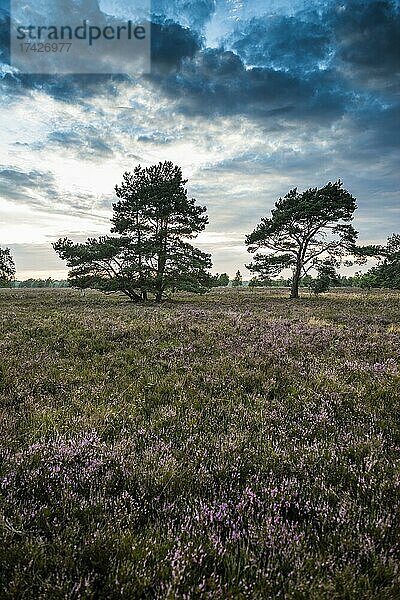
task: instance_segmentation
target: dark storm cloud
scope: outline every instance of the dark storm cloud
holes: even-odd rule
[[[166,21],[168,22],[152,23],[151,32],[151,46],[152,70],[166,72],[177,69],[181,65],[183,58],[193,58],[199,50],[201,46],[201,39],[195,32],[172,21]]]
[[[290,16],[282,15],[265,16],[238,22],[234,31],[224,41],[224,47],[199,49],[192,58],[184,58],[179,72],[155,73],[150,77],[155,89],[170,97],[173,108],[189,116],[247,116],[276,131],[289,126],[308,128],[311,136],[317,126],[328,127],[345,119],[347,135],[354,135],[351,144],[356,152],[357,139],[368,137],[366,151],[375,152],[398,146],[400,128],[398,98],[400,54],[400,20],[399,3],[387,1],[368,1],[350,0],[342,3],[328,2]]]
[[[151,81],[161,88],[171,99],[176,101],[176,106],[184,113],[190,115],[236,115],[241,114],[257,118],[282,117],[296,120],[300,119],[330,121],[343,115],[346,104],[351,103],[351,95],[347,93],[341,80],[330,71],[318,71],[306,77],[293,73],[266,67],[248,68],[237,54],[221,49],[208,49],[201,52],[193,60],[185,61],[179,73],[164,77],[152,75]]]
[[[195,30],[201,30],[210,19],[215,10],[216,4],[216,0],[153,0],[152,5],[152,12],[156,19],[161,16],[162,18],[176,21],[184,24]]]
[[[352,127],[360,132],[365,136],[369,135],[369,144],[364,143],[361,150],[369,149],[376,152],[377,147],[384,147],[388,152],[399,148],[400,120],[400,103],[396,103],[388,106],[377,106],[373,105],[365,107],[365,109],[357,112],[353,115]]]
[[[0,3],[0,63],[9,63],[10,53],[9,30],[10,30],[9,7],[5,7],[5,5]]]
[[[239,54],[246,64],[261,66],[271,66],[293,72],[318,70],[320,66],[326,64],[332,67],[345,68],[347,76],[365,78],[391,78],[400,71],[400,11],[398,3],[387,0],[374,0],[370,1],[348,0],[340,3],[334,2],[322,4],[320,10],[312,9],[292,15],[268,15],[237,24],[233,33],[229,35],[225,41],[226,46]]]
[[[238,24],[233,34],[226,39],[226,44],[241,56],[245,63],[256,66],[272,66],[277,69],[301,71],[315,70],[317,65],[329,57],[331,39],[329,29],[318,14],[313,12],[306,15],[309,20],[305,21],[305,16],[300,17],[280,15],[273,15],[262,18],[255,18],[246,23]]]
[[[350,0],[329,14],[334,32],[337,58],[349,67],[349,74],[364,79],[391,79],[400,74],[400,9],[397,3],[386,1],[361,2],[357,0]]]

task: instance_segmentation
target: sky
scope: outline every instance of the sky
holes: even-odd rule
[[[142,75],[125,73],[110,75],[28,75],[9,65],[9,1],[0,0],[0,247],[10,246],[17,266],[17,278],[44,277],[64,278],[68,270],[52,249],[51,242],[66,235],[77,242],[109,232],[115,185],[121,182],[123,172],[169,159],[183,168],[190,196],[208,208],[209,226],[196,240],[197,246],[213,255],[214,271],[233,275],[238,268],[247,279],[250,275],[244,265],[252,260],[244,245],[244,236],[252,231],[263,216],[268,216],[277,199],[295,187],[301,190],[339,180],[359,201],[354,221],[361,243],[382,243],[394,232],[400,232],[399,158],[400,130],[400,1],[355,0],[153,0],[151,7],[152,35],[151,71]],[[129,19],[133,15],[134,0],[63,0],[62,11],[99,18]],[[45,13],[55,0],[36,0],[35,11]]]

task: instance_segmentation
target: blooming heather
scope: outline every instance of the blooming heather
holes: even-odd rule
[[[0,585],[3,598],[51,598],[92,599],[132,598],[189,599],[396,599],[399,587],[399,411],[400,317],[398,293],[332,293],[291,303],[277,290],[246,290],[218,292],[199,298],[183,294],[160,306],[135,306],[90,292],[84,299],[72,290],[0,292],[0,380],[1,420],[0,491],[1,508]]]

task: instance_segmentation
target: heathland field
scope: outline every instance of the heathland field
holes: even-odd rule
[[[1,505],[0,584],[1,599],[226,599],[394,599],[400,597],[399,544],[400,519],[399,472],[400,293],[334,291],[321,297],[289,301],[285,290],[226,290],[199,297],[182,295],[160,305],[138,305],[92,292],[83,297],[73,290],[0,290]]]

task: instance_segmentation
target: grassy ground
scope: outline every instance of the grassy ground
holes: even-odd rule
[[[198,298],[187,296],[159,306],[138,306],[90,292],[84,297],[71,290],[0,290],[1,507],[0,598],[51,599],[178,598],[246,599],[399,599],[399,418],[400,293],[331,293],[322,297],[290,301],[278,290],[226,290]]]

